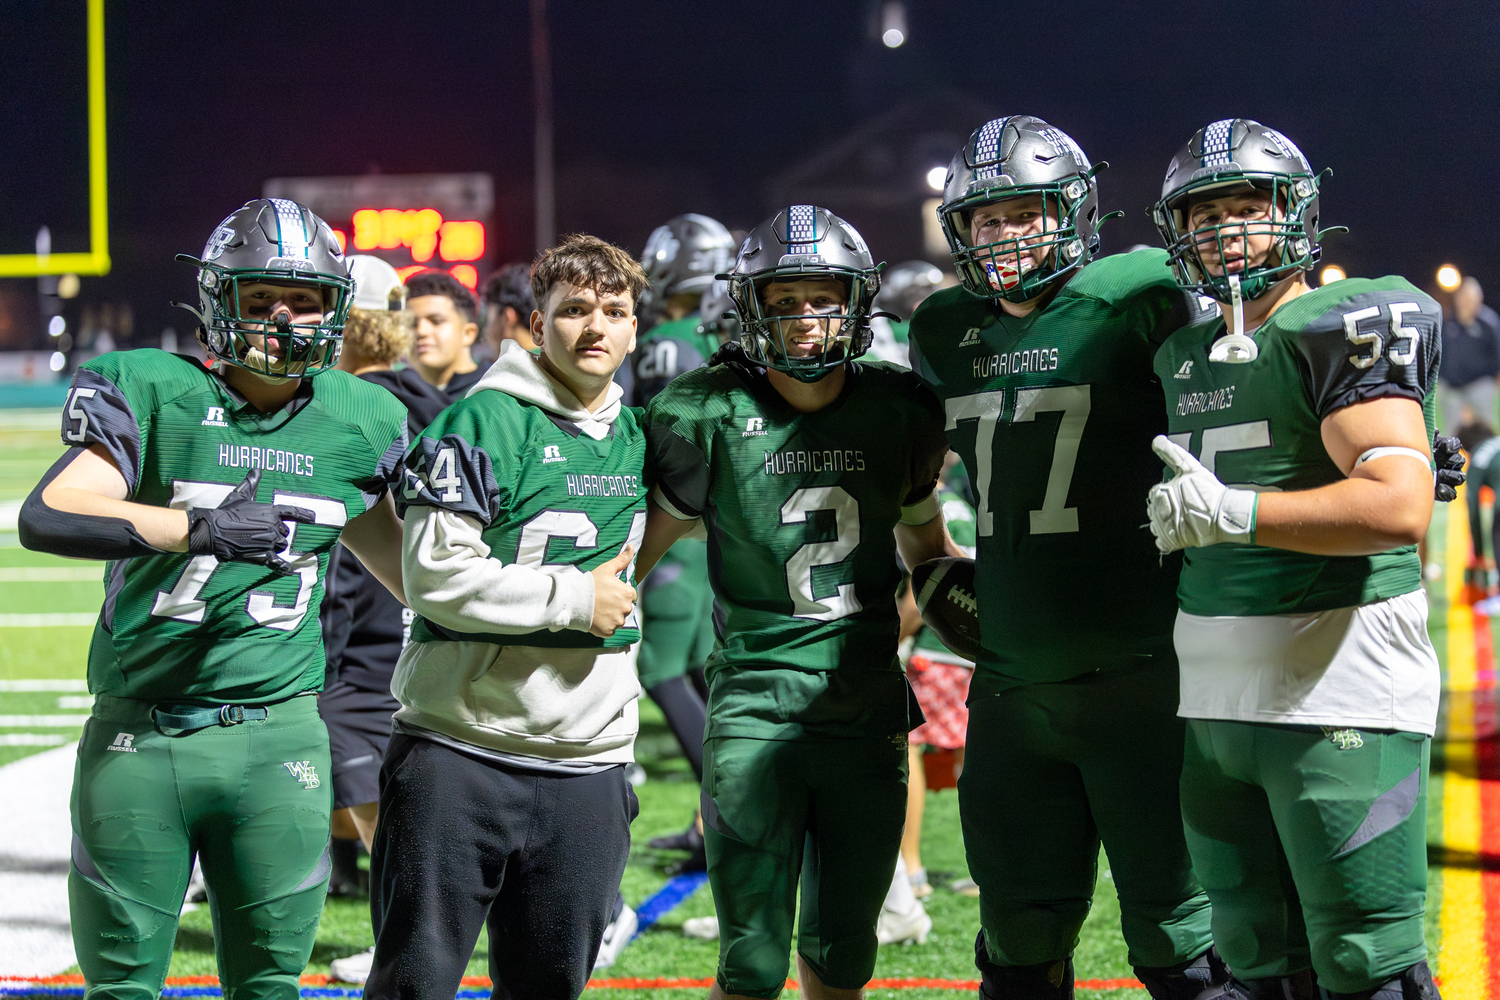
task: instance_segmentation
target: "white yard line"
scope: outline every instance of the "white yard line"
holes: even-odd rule
[[[98,612],[77,612],[75,613],[44,613],[0,614],[0,628],[27,628],[69,626],[93,626],[99,618]]]
[[[88,715],[56,714],[54,715],[0,715],[0,728],[59,728],[80,727],[91,717]],[[0,797],[0,803],[5,800]]]
[[[8,533],[17,531],[18,518],[21,507],[24,503],[24,499],[0,501],[0,532]]]
[[[17,680],[0,680],[0,693],[8,693],[87,692],[87,681],[83,679],[19,679]]]
[[[0,583],[78,582],[103,582],[103,569],[101,564],[91,564],[86,566],[18,567],[0,567]]]
[[[68,908],[67,877],[71,838],[69,803],[76,743],[32,755],[0,768],[0,801],[6,806],[0,816],[0,974],[11,976],[41,976],[58,974],[75,963]]]

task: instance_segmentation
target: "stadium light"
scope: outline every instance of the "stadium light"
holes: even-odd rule
[[[451,275],[471,290],[477,290],[478,275],[476,270],[472,265],[460,264],[453,267],[450,271]]]
[[[66,364],[66,356],[60,351],[54,351],[49,360],[49,367],[52,372],[61,372]]]
[[[883,5],[881,24],[882,29],[881,40],[886,47],[893,49],[903,45],[907,37],[906,14],[904,4],[898,0],[889,0]]]
[[[934,191],[941,192],[945,184],[947,172],[947,168],[943,166],[933,166],[926,174],[926,180],[929,187]]]
[[[1323,286],[1333,282],[1345,279],[1347,275],[1343,268],[1335,264],[1329,264],[1323,268],[1320,274],[1320,281]]]
[[[60,337],[66,331],[66,321],[64,317],[60,315],[55,315],[50,320],[48,326],[48,335],[54,338]]]
[[[1437,283],[1444,291],[1455,291],[1462,282],[1462,275],[1458,268],[1450,264],[1444,264],[1438,270],[1436,276]]]

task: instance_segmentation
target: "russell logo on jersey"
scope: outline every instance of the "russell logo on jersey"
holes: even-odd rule
[[[742,438],[747,438],[753,436],[765,436],[769,433],[764,429],[764,419],[760,417],[752,417],[747,419],[745,430],[742,433]]]

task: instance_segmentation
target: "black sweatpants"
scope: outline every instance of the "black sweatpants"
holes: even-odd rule
[[[466,754],[435,742],[398,733],[391,738],[380,776],[380,813],[371,856],[371,909],[377,949],[364,1000],[453,1000],[483,924],[488,927],[493,1000],[577,998],[585,987],[612,911],[629,851],[629,826],[639,808],[622,766],[577,777],[520,769]]]

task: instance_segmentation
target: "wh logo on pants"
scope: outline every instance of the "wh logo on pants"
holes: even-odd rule
[[[139,752],[133,745],[134,735],[129,733],[119,732],[115,738],[112,744],[106,748],[108,751],[123,752]]]
[[[295,779],[302,783],[306,789],[311,790],[320,787],[320,779],[316,772],[315,767],[309,760],[284,762],[283,765]]]

